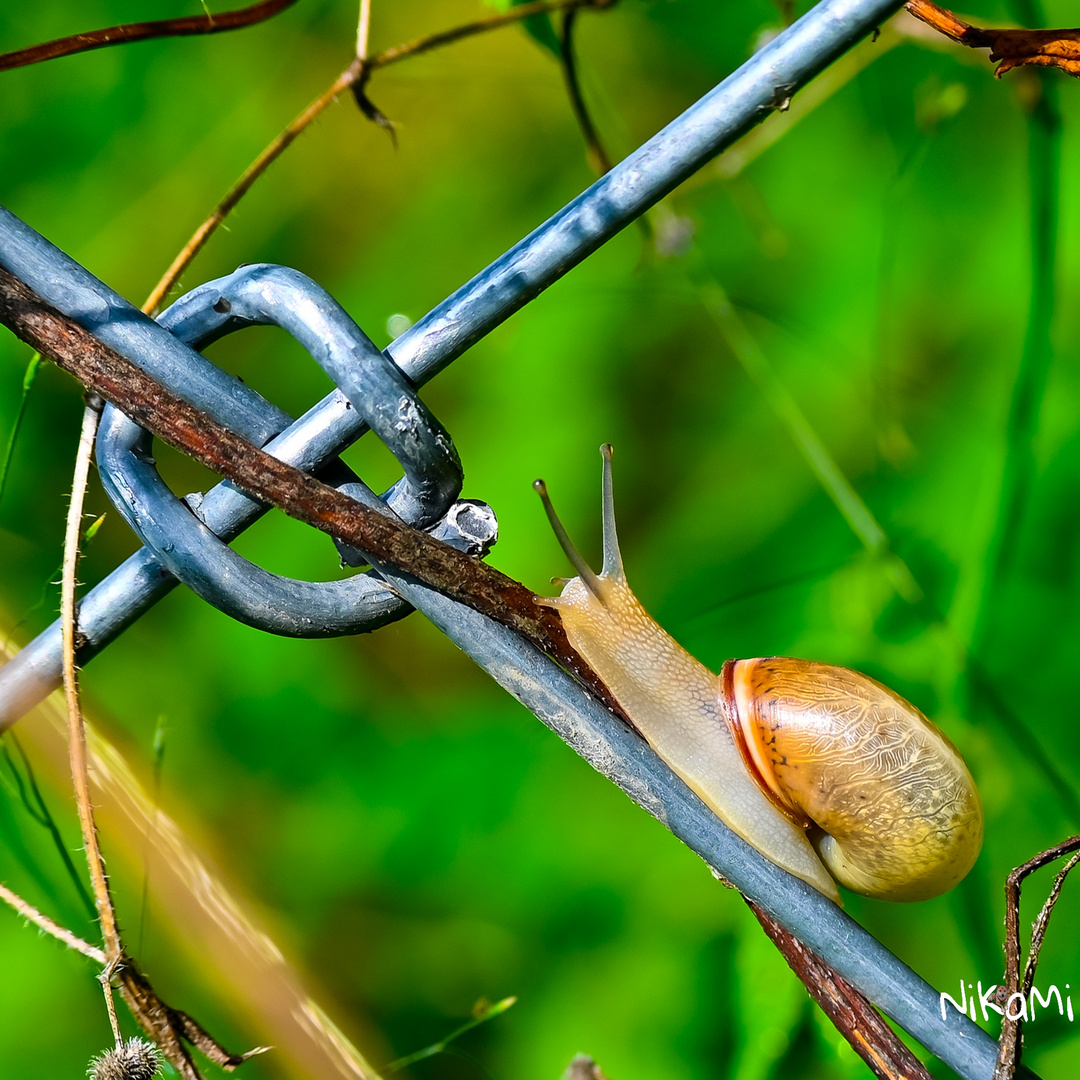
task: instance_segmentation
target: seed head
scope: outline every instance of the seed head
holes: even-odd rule
[[[161,1053],[158,1047],[146,1040],[135,1037],[93,1059],[87,1071],[90,1080],[153,1080],[158,1076],[162,1061]]]

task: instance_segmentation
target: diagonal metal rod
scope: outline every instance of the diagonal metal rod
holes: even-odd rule
[[[792,94],[895,11],[900,0],[825,0],[593,185],[429,313],[389,347],[389,355],[415,384],[421,385],[677,186],[680,182],[783,104]],[[31,286],[35,292],[197,406],[208,409],[258,446],[277,435],[267,450],[301,468],[317,472],[366,430],[340,392],[333,392],[296,421],[185,346],[9,212],[0,207],[0,264]],[[87,640],[79,659],[85,663],[177,584],[146,549],[140,550],[92,590],[80,602],[80,630]],[[60,683],[60,626],[54,623],[0,670],[0,730],[14,722]],[[221,484],[207,495],[200,509],[210,529],[230,540],[256,521],[266,508]],[[223,405],[231,413],[231,423],[221,413]]]

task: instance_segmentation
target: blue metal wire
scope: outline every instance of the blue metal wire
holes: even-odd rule
[[[426,615],[571,746],[682,839],[708,863],[819,954],[965,1080],[990,1080],[997,1048],[993,1040],[954,1008],[941,1012],[937,993],[820,893],[782,871],[730,832],[643,742],[614,719],[557,666],[502,627],[406,576],[376,565],[393,590]],[[606,176],[446,300],[391,345],[387,353],[414,385],[422,384],[768,114],[900,6],[899,0],[825,0]],[[277,456],[309,471],[326,468],[366,427],[343,393],[336,391],[295,422],[246,387],[217,370],[4,210],[0,215],[0,262],[58,307],[195,404],[220,417],[251,440],[268,446]],[[176,580],[144,548],[87,595],[80,607],[80,628],[89,641],[80,658],[93,655],[173,585]],[[0,728],[11,722],[60,681],[59,630],[50,628],[0,671]],[[225,484],[207,494],[198,508],[208,527],[228,540],[253,521],[263,508]],[[174,306],[174,329],[194,319],[193,341],[228,329],[228,317],[217,323],[197,291]],[[202,287],[221,293],[221,282]]]

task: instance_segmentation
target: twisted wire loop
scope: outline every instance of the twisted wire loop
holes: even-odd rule
[[[484,555],[497,538],[497,524],[491,508],[474,500],[456,500],[464,477],[460,461],[447,433],[421,402],[414,387],[326,291],[297,270],[273,265],[249,265],[185,294],[158,321],[186,344],[197,350],[237,330],[256,325],[275,325],[289,332],[329,374],[357,414],[381,438],[403,467],[404,476],[380,497],[337,459],[323,473],[324,479],[366,505],[395,516],[470,554]],[[412,609],[373,570],[336,581],[312,582],[275,575],[246,560],[220,538],[209,524],[229,516],[229,503],[259,503],[228,483],[181,501],[160,477],[153,458],[152,435],[110,404],[103,413],[97,444],[98,466],[105,490],[134,531],[163,567],[212,605],[250,626],[289,637],[323,637],[369,631],[408,614]],[[367,563],[361,552],[339,544],[343,562],[352,565]],[[274,427],[285,427],[291,419],[275,409],[264,420]],[[231,420],[247,434],[260,430],[232,414]],[[212,407],[208,411],[224,424],[226,410]],[[273,454],[276,437],[265,448]]]

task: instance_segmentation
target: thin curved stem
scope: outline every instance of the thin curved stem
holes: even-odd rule
[[[93,446],[103,402],[95,394],[87,403],[84,413],[72,484],[72,491],[66,520],[61,598],[61,614],[64,644],[63,675],[69,722],[69,749],[73,782],[79,818],[103,940],[107,967],[119,963],[122,955],[122,945],[94,819],[89,787],[85,726],[80,707],[75,659],[77,626],[75,606],[76,574],[78,562],[81,520]]]
[[[295,4],[298,0],[260,0],[248,7],[221,13],[182,17],[117,25],[95,31],[79,33],[0,55],[0,71],[12,69],[95,49],[156,38],[212,34],[243,28],[266,20]]]
[[[0,900],[7,903],[20,915],[36,925],[41,930],[91,959],[103,965],[107,962],[104,951],[86,941],[60,925],[24,900],[5,885],[0,884]]]
[[[367,20],[361,15],[358,30],[358,47],[362,39],[366,48],[358,48],[356,57],[329,87],[315,99],[256,157],[209,215],[194,232],[145,301],[141,310],[152,315],[159,310],[166,296],[209,239],[256,181],[318,116],[344,92],[360,85],[371,71],[396,63],[410,56],[425,52],[546,12],[583,7],[607,7],[615,0],[533,0],[502,13],[393,47],[368,58],[366,54]]]

